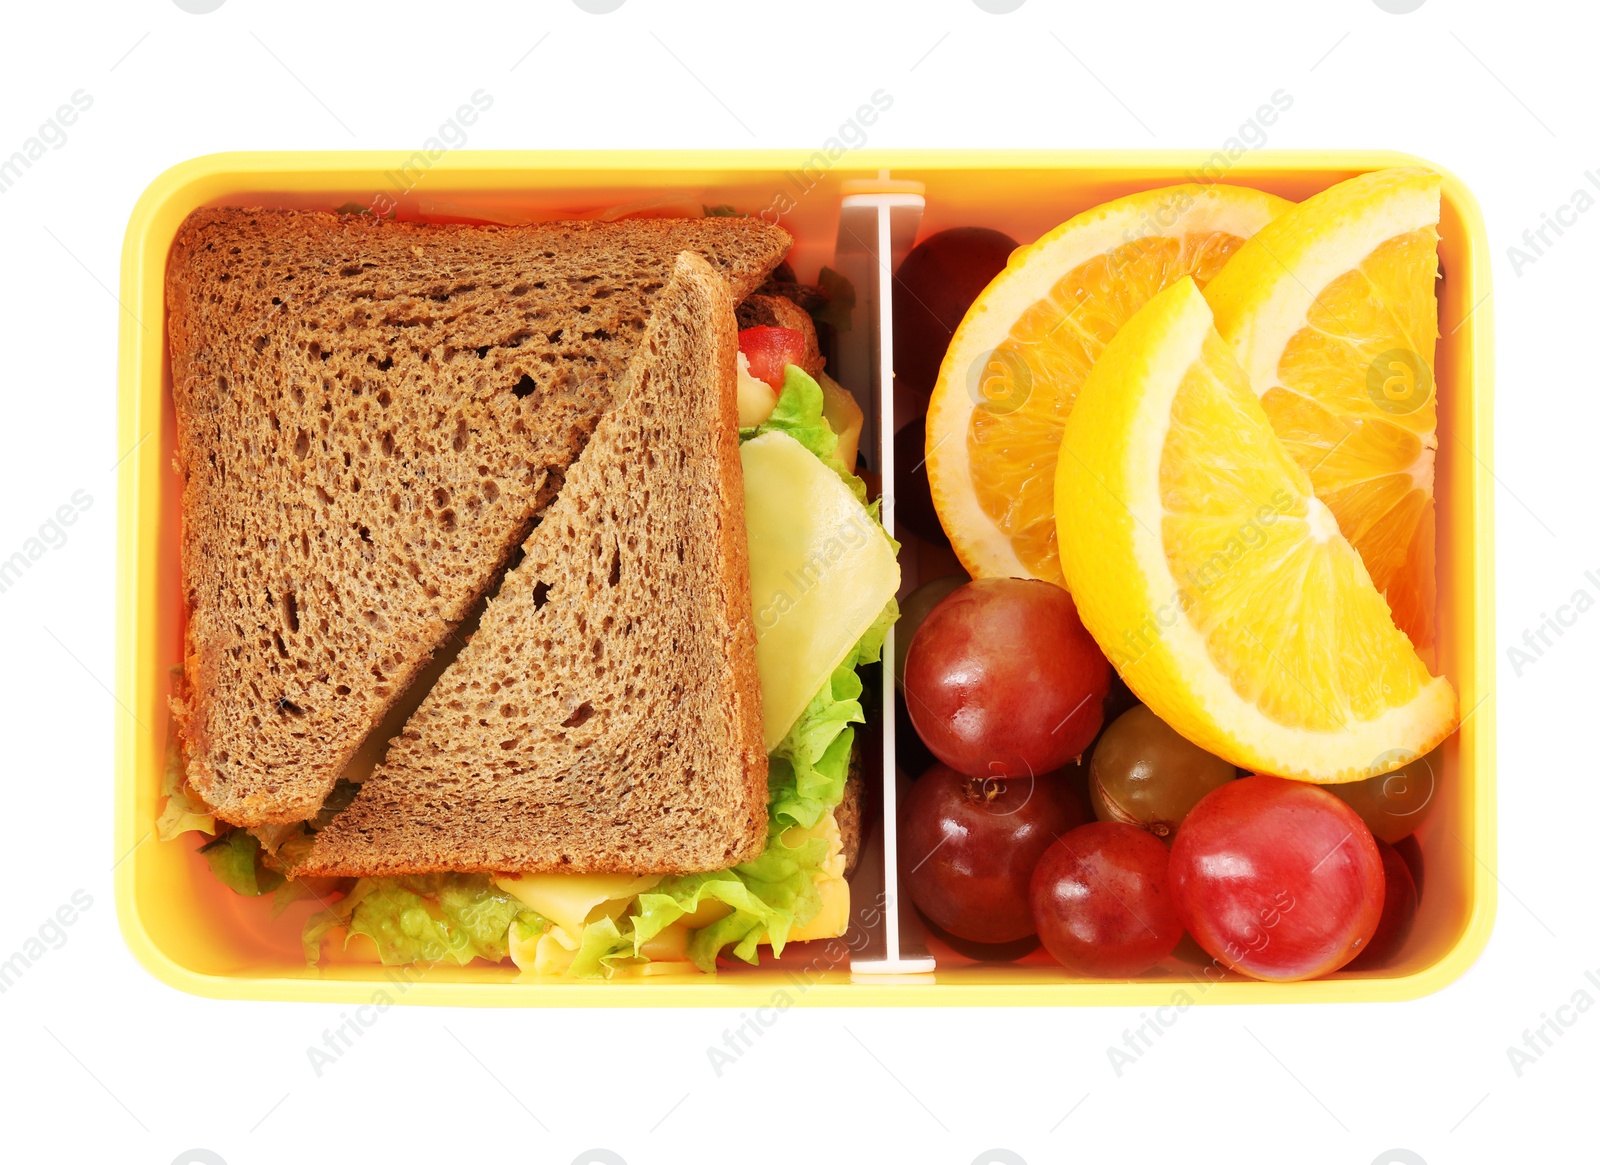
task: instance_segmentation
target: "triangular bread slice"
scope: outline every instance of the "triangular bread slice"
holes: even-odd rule
[[[603,418],[556,501],[524,545],[525,556],[488,603],[478,630],[426,697],[350,806],[317,836],[303,874],[370,875],[443,871],[677,873],[717,870],[757,855],[765,844],[767,791],[737,424],[734,304],[722,279],[700,257],[685,253],[656,305],[620,402]]]
[[[185,689],[173,702],[190,784],[227,820],[242,825],[306,819],[316,812],[354,752],[502,572],[610,404],[680,251],[701,253],[726,276],[736,299],[756,287],[790,247],[786,232],[750,218],[570,222],[518,227],[379,222],[368,216],[226,208],[197,211],[180,229],[167,270],[171,372],[183,490],[181,545],[187,611]]]

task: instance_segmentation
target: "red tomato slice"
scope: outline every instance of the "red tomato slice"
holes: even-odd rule
[[[738,348],[745,356],[752,376],[765,382],[776,391],[782,390],[786,366],[790,364],[801,364],[805,350],[805,336],[800,330],[771,326],[758,326],[741,330],[738,334]]]

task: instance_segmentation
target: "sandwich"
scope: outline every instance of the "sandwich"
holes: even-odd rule
[[[854,723],[864,719],[857,666],[875,661],[893,615],[899,568],[853,468],[861,411],[826,375],[806,313],[783,295],[754,295],[789,245],[779,229],[737,218],[487,227],[362,222],[309,213],[208,211],[186,225],[169,267],[172,364],[179,436],[187,629],[163,835],[210,827],[205,857],[234,889],[319,900],[303,936],[312,962],[342,943],[390,963],[512,959],[531,973],[650,974],[845,932],[847,848],[859,839],[859,802],[850,795]]]
[[[495,580],[553,498],[613,394],[680,251],[700,252],[722,269],[736,299],[757,288],[791,243],[781,229],[743,219],[552,224],[515,228],[376,222],[361,216],[218,209],[196,212],[181,229],[168,264],[169,335],[181,476],[187,679],[197,697],[175,707],[189,782],[228,821],[247,826],[304,820],[318,811],[356,750]]]

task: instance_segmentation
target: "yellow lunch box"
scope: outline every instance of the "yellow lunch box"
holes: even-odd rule
[[[790,259],[804,280],[826,263],[852,276],[858,293],[852,329],[840,337],[869,416],[862,447],[892,506],[892,267],[919,235],[954,226],[993,226],[1025,243],[1088,207],[1135,191],[1200,180],[1255,187],[1296,201],[1364,170],[1429,163],[1394,153],[1357,151],[1255,152],[1233,157],[1196,151],[833,151],[599,152],[302,152],[215,154],[180,164],[155,179],[134,207],[124,242],[120,291],[118,544],[115,685],[115,891],[119,923],[132,953],[158,979],[192,993],[223,998],[499,1006],[1068,1005],[1186,1006],[1190,1003],[1374,1001],[1410,999],[1439,989],[1462,974],[1485,946],[1495,914],[1492,316],[1487,235],[1475,199],[1457,178],[1441,170],[1437,502],[1438,669],[1456,686],[1464,722],[1438,754],[1436,801],[1418,836],[1426,864],[1426,892],[1407,944],[1386,968],[1293,983],[1256,982],[1173,959],[1134,981],[1077,979],[1042,956],[1005,964],[926,956],[912,909],[897,894],[894,812],[884,813],[852,884],[850,937],[792,944],[780,959],[723,967],[718,974],[674,973],[606,981],[522,978],[511,964],[396,968],[339,956],[307,968],[298,936],[306,908],[272,919],[267,900],[238,897],[215,881],[192,839],[157,840],[171,669],[181,662],[184,613],[179,580],[179,479],[171,468],[176,436],[165,341],[164,275],[170,245],[187,214],[205,205],[335,208],[354,202],[379,214],[514,222],[726,204],[783,224],[797,240]],[[886,804],[894,804],[894,716],[864,734],[882,759]],[[884,668],[883,708],[893,707],[892,669]]]

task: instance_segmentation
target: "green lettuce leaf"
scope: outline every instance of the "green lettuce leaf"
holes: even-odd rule
[[[277,918],[293,903],[309,898],[319,897],[314,884],[304,879],[288,878],[274,891],[271,909],[272,918]]]
[[[865,713],[859,699],[864,689],[857,668],[879,661],[887,632],[898,617],[897,603],[892,599],[813,699],[769,757],[769,816],[782,823],[810,827],[842,799],[854,737],[852,724],[865,722]]]
[[[204,845],[198,850],[206,859],[214,876],[226,886],[240,895],[257,896],[275,890],[284,883],[283,874],[263,866],[261,844],[248,830],[231,830]]]
[[[617,967],[649,961],[640,951],[645,943],[708,901],[718,901],[730,908],[730,913],[717,922],[690,933],[687,954],[695,966],[707,973],[715,973],[717,955],[725,948],[745,962],[758,963],[758,946],[766,941],[780,954],[791,930],[810,921],[822,907],[815,876],[827,856],[827,841],[814,837],[791,849],[778,838],[783,829],[770,822],[767,848],[756,859],[724,871],[667,878],[635,900],[632,914],[619,922],[606,918],[587,924],[568,974],[579,977],[609,977]]]
[[[740,429],[740,443],[770,432],[782,432],[796,440],[838,475],[862,503],[866,505],[867,489],[864,481],[850,472],[837,455],[838,439],[823,415],[824,395],[820,385],[797,365],[786,366],[784,385],[771,414],[761,425]],[[875,503],[868,508],[876,519],[877,508]]]
[[[638,947],[707,901],[719,901],[730,908],[730,913],[720,920],[690,933],[688,957],[702,971],[714,974],[717,955],[727,947],[733,956],[753,964],[759,962],[758,946],[770,942],[776,955],[781,952],[791,930],[810,921],[822,907],[815,877],[828,853],[827,841],[813,837],[792,848],[780,839],[787,825],[770,820],[767,846],[759,857],[725,871],[669,878],[638,898],[631,923],[634,956]],[[573,973],[582,973],[575,963]]]
[[[544,928],[546,920],[497,888],[485,875],[447,873],[430,875],[360,879],[346,897],[308,920],[301,935],[308,964],[316,964],[324,936],[336,929],[344,929],[346,936],[365,935],[374,942],[384,965],[447,962],[462,966],[479,957],[496,963],[508,955],[510,927],[518,923],[522,935]]]
[[[168,737],[162,787],[165,802],[157,823],[157,832],[161,841],[171,841],[183,832],[196,831],[214,835],[217,831],[216,820],[209,807],[189,787],[183,766],[180,746],[175,729],[169,722]]]
[[[635,953],[635,945],[631,933],[625,933],[614,919],[602,918],[585,926],[580,939],[580,944],[568,969],[568,974],[584,978],[609,977],[614,970],[624,965],[648,962],[647,958]]]
[[[835,457],[837,438],[824,416],[825,397],[819,384],[798,366],[791,364],[786,367],[783,387],[771,414],[756,430],[757,434],[772,431],[784,432],[798,441],[830,467],[843,466]]]

